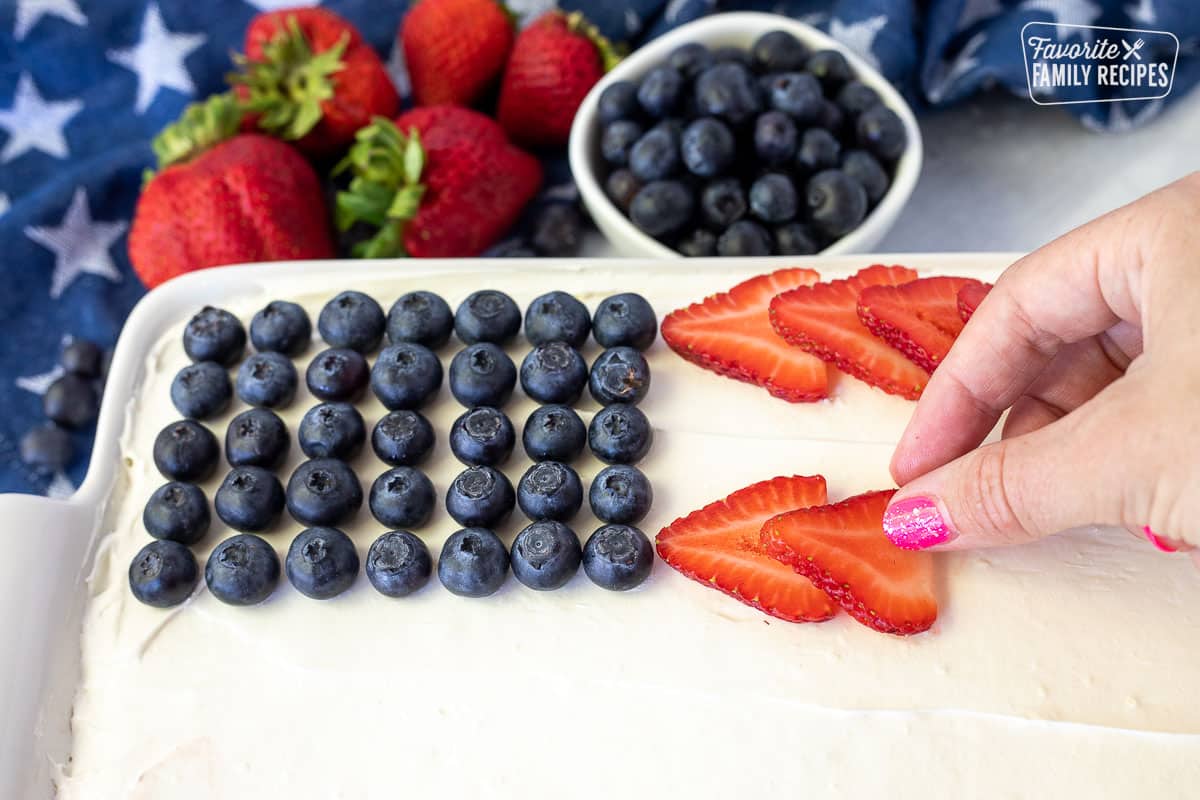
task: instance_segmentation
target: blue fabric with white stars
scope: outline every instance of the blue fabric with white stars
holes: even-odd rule
[[[249,19],[258,11],[297,5],[287,0],[0,0],[0,387],[0,491],[68,494],[85,473],[91,431],[74,435],[80,454],[65,475],[39,474],[22,465],[16,448],[23,433],[43,421],[40,395],[54,377],[58,352],[65,336],[82,336],[111,348],[129,311],[143,293],[125,254],[125,240],[144,168],[152,164],[150,140],[192,100],[219,90]],[[1173,91],[1167,100],[1069,106],[1089,128],[1120,131],[1145,121],[1200,81],[1200,10],[1192,0],[688,0],[560,0],[560,8],[584,11],[608,37],[634,46],[676,26],[718,11],[751,9],[786,14],[824,29],[874,63],[920,108],[954,103],[994,85],[1024,96],[1027,90],[1018,32],[1027,21],[1044,21],[1173,31],[1182,42]],[[392,55],[396,29],[409,3],[398,0],[331,0],[326,5],[352,21],[384,56],[402,94],[407,90],[402,66]],[[510,0],[508,4],[524,23],[556,4],[552,0]],[[558,158],[547,174],[569,180]],[[572,190],[550,179],[556,198]]]

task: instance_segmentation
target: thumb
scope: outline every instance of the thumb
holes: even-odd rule
[[[1149,463],[1135,464],[1127,442],[1112,433],[1119,430],[1119,402],[1099,402],[1105,391],[1079,409],[1030,433],[983,446],[909,482],[894,496],[884,516],[884,532],[896,546],[906,549],[962,549],[1023,543],[1075,527],[1093,524],[1127,525],[1125,510],[1143,505],[1130,499],[1140,486],[1154,486]]]

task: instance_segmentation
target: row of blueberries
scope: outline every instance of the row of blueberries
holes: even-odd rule
[[[75,453],[70,431],[86,429],[98,415],[100,399],[100,388],[107,371],[107,355],[95,342],[79,338],[71,338],[62,348],[57,366],[60,373],[46,388],[42,397],[43,412],[48,421],[30,430],[22,437],[19,447],[21,459],[27,465],[42,472],[52,472],[64,469],[73,459]]]
[[[528,588],[544,591],[560,588],[576,574],[581,564],[588,578],[602,588],[621,592],[642,584],[653,566],[653,549],[643,532],[629,525],[609,524],[598,528],[581,548],[577,534],[560,521],[545,520],[532,523],[516,536],[511,553],[493,531],[483,527],[469,527],[452,534],[444,543],[437,567],[439,581],[456,596],[486,597],[501,588],[510,570]],[[221,602],[240,606],[260,604],[274,592],[282,571],[275,549],[258,535],[238,534],[218,544],[207,560],[203,577],[210,592]],[[283,566],[290,583],[306,597],[323,600],[337,596],[354,584],[360,568],[359,556],[350,537],[335,527],[312,527],[300,532],[290,545]],[[130,566],[129,581],[134,596],[147,605],[162,608],[177,606],[191,595],[200,579],[196,558],[186,546],[173,540],[155,540],[141,549]],[[432,559],[425,543],[409,531],[389,531],[380,536],[368,550],[365,570],[371,584],[386,597],[405,597],[425,586],[432,574]]]

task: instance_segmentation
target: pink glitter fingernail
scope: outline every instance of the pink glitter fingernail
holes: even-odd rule
[[[1179,552],[1176,548],[1166,543],[1163,539],[1153,532],[1149,526],[1143,526],[1143,532],[1152,545],[1162,552],[1169,553]]]
[[[908,550],[920,550],[949,541],[956,536],[939,512],[936,502],[932,498],[919,496],[902,500],[893,504],[886,510],[883,521],[883,529],[889,540],[897,547]]]

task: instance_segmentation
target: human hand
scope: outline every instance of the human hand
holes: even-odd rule
[[[1085,524],[1118,525],[1177,550],[1200,545],[1200,175],[1195,173],[1071,232],[1016,262],[1000,277],[929,382],[894,455],[890,469],[900,488],[884,519],[885,532],[895,544],[910,549],[964,549],[1025,542]],[[978,447],[1006,408],[1009,412],[1000,442]],[[1200,550],[1191,551],[1200,567]]]

